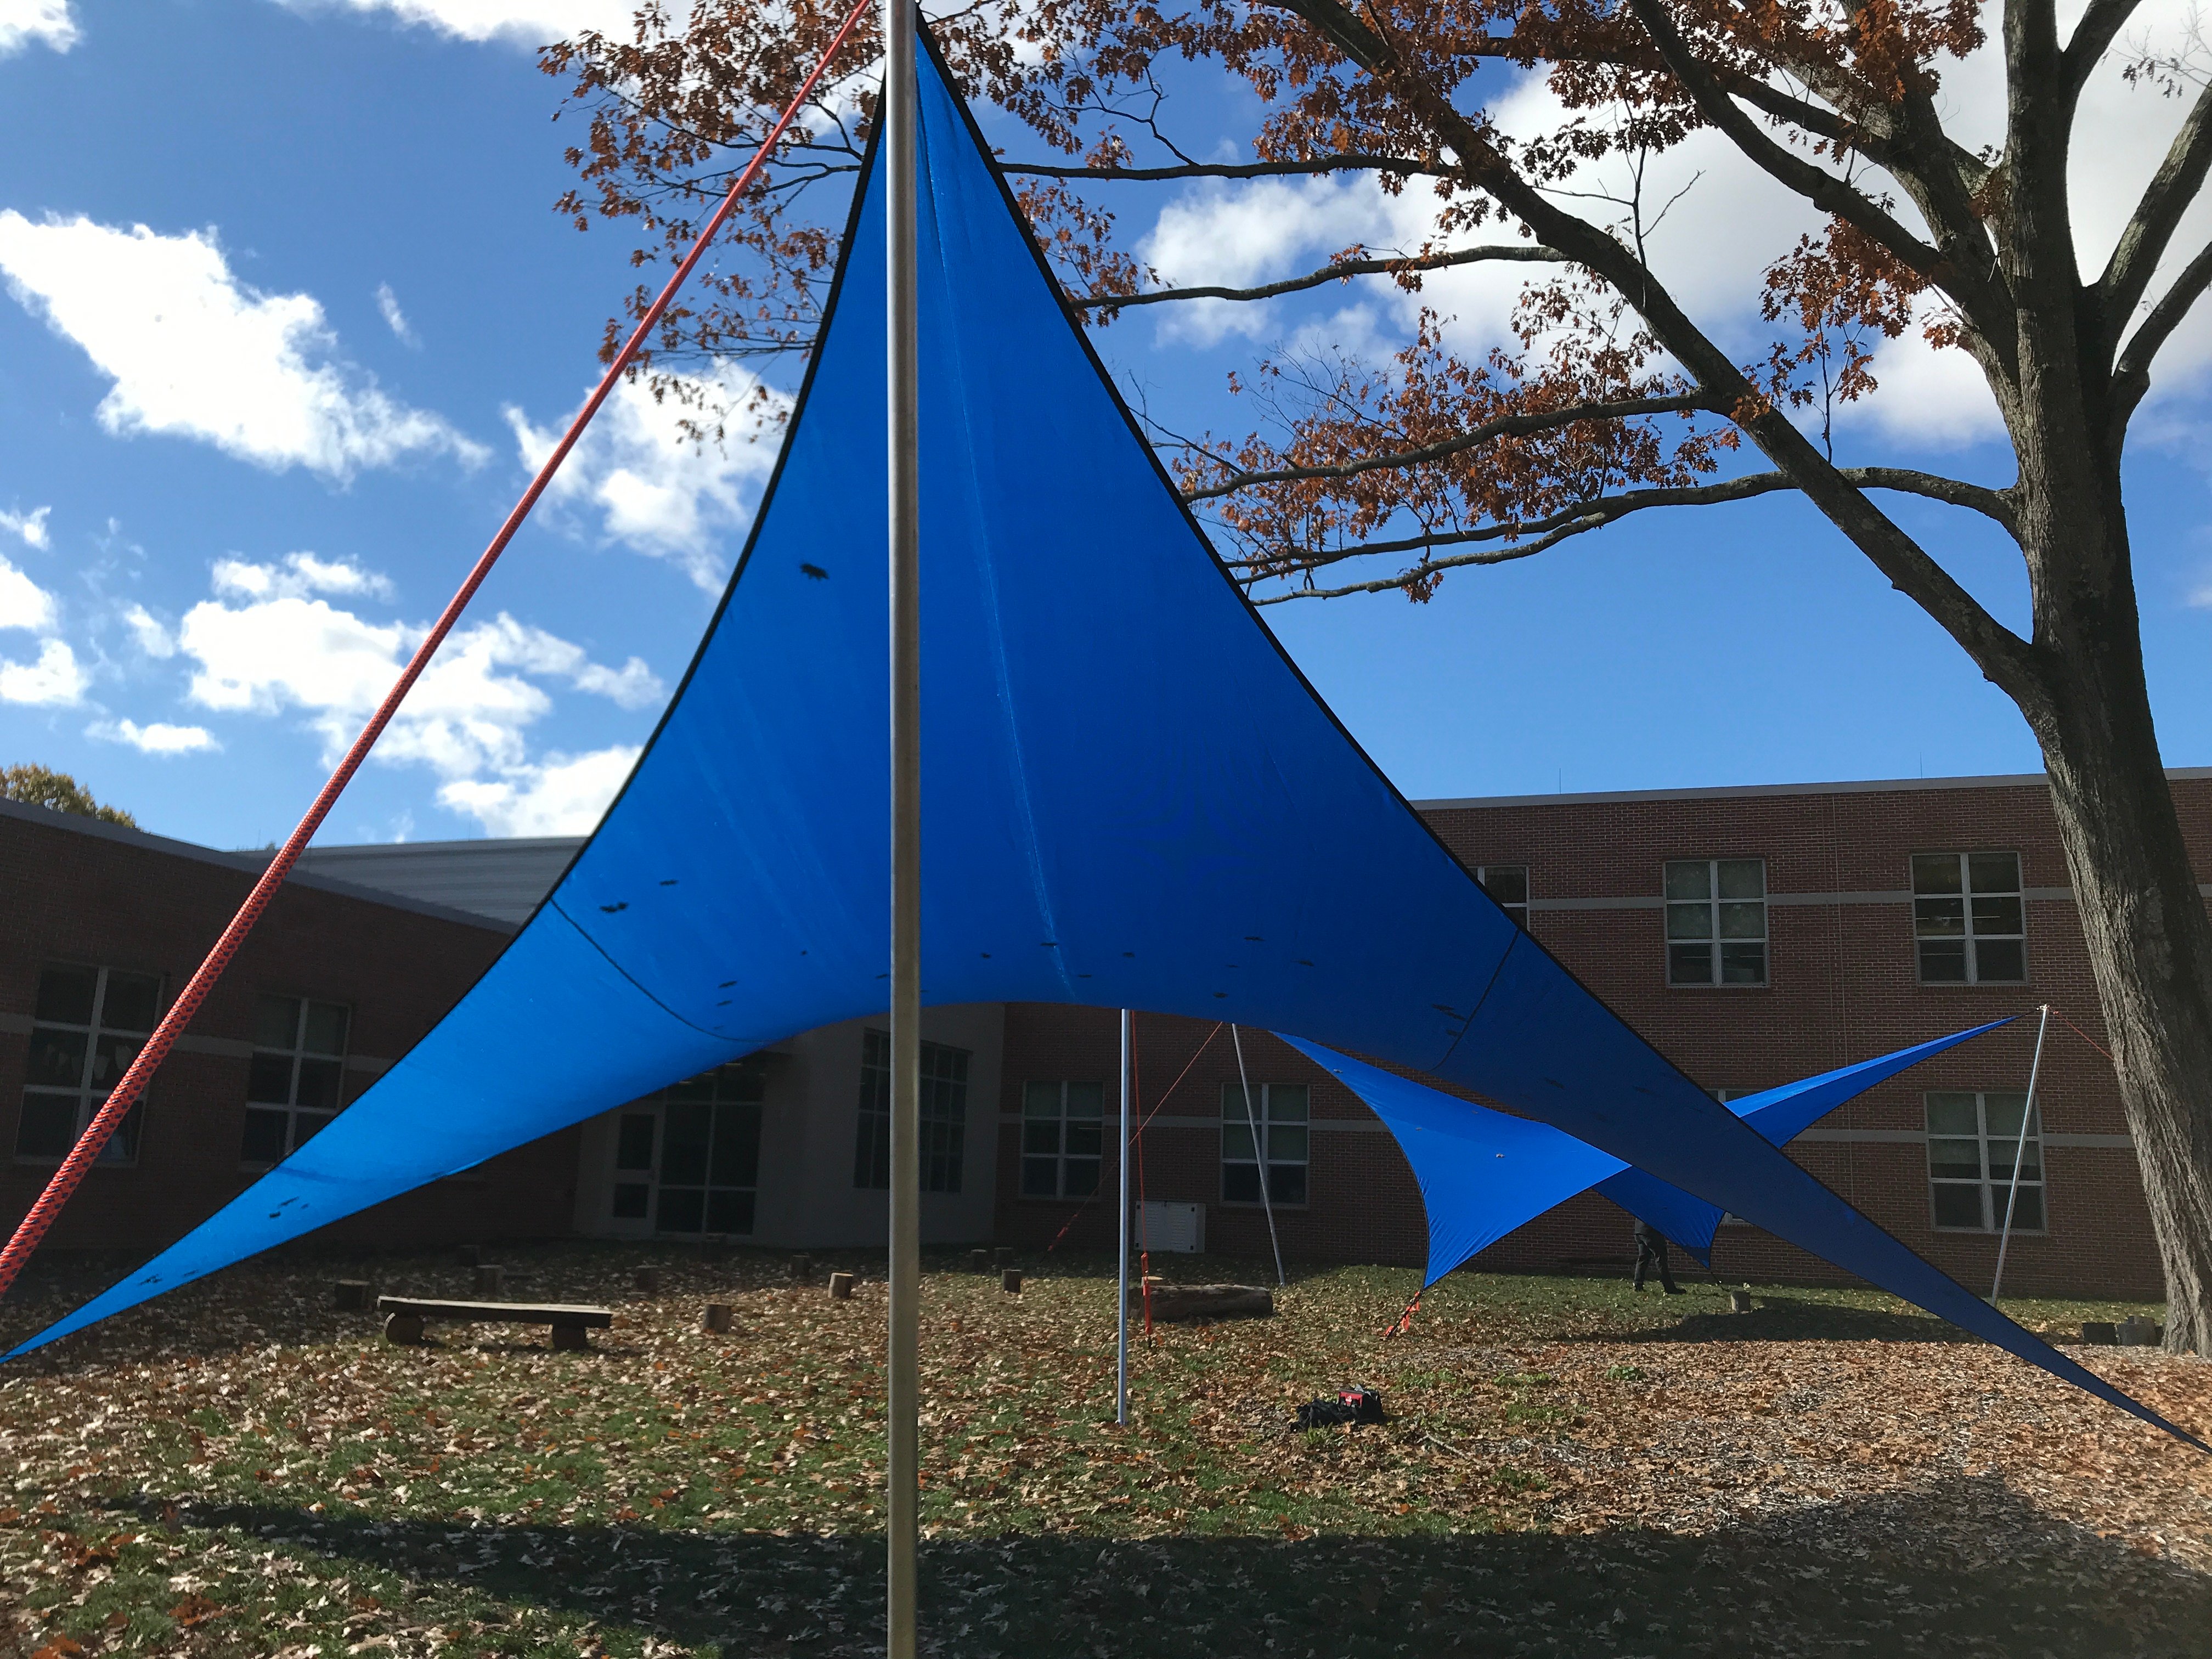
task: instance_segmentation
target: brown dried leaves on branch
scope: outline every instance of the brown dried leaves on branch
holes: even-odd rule
[[[1373,373],[1344,359],[1267,362],[1252,389],[1285,436],[1203,446],[1206,458],[1181,464],[1186,490],[1207,495],[1237,483],[1214,514],[1241,554],[1236,567],[1250,580],[1296,576],[1374,550],[1379,537],[1411,520],[1423,559],[1402,581],[1409,598],[1424,601],[1435,589],[1434,549],[1480,540],[1490,545],[1468,561],[1490,562],[1524,556],[1573,532],[1584,506],[1626,487],[1685,489],[1715,471],[1719,453],[1735,446],[1734,428],[1694,422],[1696,388],[1663,367],[1655,343],[1589,283],[1569,277],[1529,289],[1515,320],[1524,349],[1470,364],[1449,350],[1435,313],[1425,310],[1416,341],[1397,355],[1392,373]],[[1626,420],[1604,413],[1625,404],[1671,401],[1684,405],[1670,420]],[[1488,432],[1495,439],[1470,446],[1466,440]]]
[[[1487,549],[1444,563],[1520,556],[1644,507],[1700,501],[1684,483],[1710,473],[1741,425],[1775,409],[1833,408],[1871,392],[1870,342],[1898,334],[1929,280],[1885,244],[1891,206],[1852,183],[1931,107],[1942,66],[1981,41],[1977,0],[1888,0],[1844,8],[1825,0],[1668,0],[1663,22],[1697,67],[1683,70],[1637,6],[1589,0],[1392,0],[1337,15],[1334,0],[1303,0],[1284,10],[1212,0],[1132,8],[1106,0],[963,7],[932,24],[962,90],[1006,112],[1046,150],[1103,170],[1181,163],[1162,72],[1203,64],[1257,100],[1247,145],[1264,162],[1358,157],[1382,191],[1401,194],[1417,174],[1434,193],[1423,246],[1445,252],[1477,228],[1543,240],[1534,194],[1618,161],[1637,179],[1603,233],[1626,258],[1597,258],[1570,307],[1541,278],[1524,295],[1523,319],[1552,311],[1540,338],[1462,360],[1445,317],[1426,316],[1415,343],[1390,360],[1260,363],[1243,380],[1263,390],[1263,428],[1247,439],[1174,444],[1195,488],[1237,475],[1378,459],[1426,447],[1508,414],[1589,407],[1589,418],[1552,432],[1507,429],[1451,459],[1249,486],[1218,513],[1252,577],[1297,580],[1364,550],[1416,553],[1395,585],[1423,599],[1440,578],[1435,538]],[[836,20],[820,0],[784,9],[705,0],[684,15],[648,7],[628,40],[589,33],[544,54],[587,112],[589,138],[570,153],[580,182],[561,204],[577,219],[636,220],[649,234],[640,262],[669,258],[816,56]],[[1730,137],[1823,171],[1795,187],[1849,192],[1838,222],[1760,274],[1771,339],[1758,362],[1705,385],[1698,409],[1636,410],[1662,382],[1689,391],[1631,313],[1653,297],[1642,240],[1665,207],[1641,200],[1644,167],[1705,127],[1714,109],[1684,74],[1753,110],[1759,135]],[[687,360],[787,352],[810,342],[872,103],[876,37],[864,32],[744,212],[698,298],[672,314],[656,344],[659,374]],[[1115,216],[1068,180],[1028,180],[1018,198],[1060,280],[1078,296],[1125,295],[1163,285],[1121,241]],[[1542,72],[1563,112],[1547,130],[1510,137],[1484,106],[1511,84],[1511,64]],[[1939,344],[1973,343],[1966,316],[1949,309],[1929,331]],[[1586,514],[1576,507],[1625,488],[1645,494]],[[1969,185],[1986,183],[1986,165],[1952,156]],[[1348,31],[1370,43],[1364,68],[1345,43]],[[1086,320],[1103,326],[1119,310],[1093,305]]]

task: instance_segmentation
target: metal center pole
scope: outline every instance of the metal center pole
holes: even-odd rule
[[[1990,1300],[1993,1307],[1997,1302],[2017,1195],[2026,1142],[2034,1117],[2037,1082],[2050,1010],[2049,1005],[2043,1005],[2023,1114],[2015,1145],[2015,1154]]]
[[[1123,1008],[1120,1024],[1121,1049],[1119,1137],[1119,1235],[1116,1424],[1127,1423],[1128,1385],[1128,1316],[1131,1238],[1131,1167],[1133,1072],[1133,1050],[1132,1012]]]
[[[919,1120],[921,980],[920,681],[916,91],[915,15],[910,0],[884,0],[885,84],[883,102],[887,262],[891,860],[890,1148],[889,1212],[887,1644],[888,1659],[915,1659],[916,1647],[918,1482]]]

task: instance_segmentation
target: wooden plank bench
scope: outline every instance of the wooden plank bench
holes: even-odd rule
[[[404,1345],[422,1342],[427,1320],[550,1326],[555,1350],[588,1349],[587,1329],[611,1328],[613,1312],[607,1308],[580,1304],[541,1304],[379,1296],[376,1310],[387,1316],[385,1331],[386,1340]]]

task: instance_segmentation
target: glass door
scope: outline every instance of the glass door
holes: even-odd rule
[[[618,1121],[611,1213],[619,1230],[683,1237],[751,1234],[755,1225],[763,1078],[758,1064],[742,1060],[671,1087],[623,1109]]]

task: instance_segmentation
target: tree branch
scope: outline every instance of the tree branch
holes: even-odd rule
[[[1657,507],[1723,504],[1801,488],[1785,472],[1776,471],[1697,485],[1656,488],[1592,498],[1538,519],[1354,545],[1324,556],[1291,555],[1230,561],[1253,580],[1259,566],[1297,562],[1306,569],[1389,553],[1429,550],[1439,546],[1510,542],[1506,547],[1437,560],[1425,557],[1420,565],[1399,575],[1328,592],[1307,589],[1262,603],[1293,597],[1332,597],[1400,587],[1426,572],[1469,564],[1504,562],[1543,550],[1562,540],[1617,521],[1632,514]],[[2007,492],[1900,468],[1849,468],[1844,475],[1855,484],[1917,495],[1981,513],[2013,532],[2015,516]],[[1522,535],[1537,538],[1527,544],[1510,539]]]
[[[2113,436],[2117,438],[2150,385],[2150,370],[2155,355],[2212,283],[2212,244],[2208,244],[2188,263],[2163,297],[2152,307],[2119,355],[2113,374],[2114,399]]]
[[[1534,245],[1506,245],[1461,250],[1448,254],[1342,261],[1304,276],[1249,289],[1204,286],[1156,289],[1125,295],[1102,294],[1071,297],[1068,302],[1075,309],[1107,309],[1206,298],[1237,301],[1261,300],[1316,288],[1357,276],[1443,269],[1491,261],[1568,263],[1568,256],[1553,249]]]
[[[1711,505],[1748,499],[1796,488],[1785,474],[1775,471],[1698,485],[1631,491],[1577,503],[1539,520],[1486,526],[1467,531],[1437,532],[1395,541],[1363,544],[1306,563],[1305,568],[1394,552],[1421,551],[1425,556],[1418,565],[1395,576],[1328,589],[1303,588],[1257,601],[1264,605],[1298,598],[1331,598],[1402,588],[1433,573],[1470,565],[1501,563],[1534,556],[1571,537],[1597,529],[1640,511],[1670,506]],[[1440,546],[1505,542],[1509,544],[1437,558],[1427,556]],[[1246,570],[1245,580],[1267,579],[1251,567],[1264,561],[1240,560],[1231,563]]]
[[[1632,9],[1671,71],[1689,93],[1701,114],[1749,160],[1789,189],[1868,234],[1915,273],[1934,280],[1945,263],[1938,251],[1920,240],[1845,180],[1804,160],[1767,137],[1733,100],[1705,64],[1698,59],[1656,0],[1629,0]]]
[[[2142,0],[2092,0],[2075,27],[2062,55],[2063,88],[2069,111],[2088,77],[2126,21],[2138,9]]]
[[[1727,355],[1696,325],[1650,270],[1602,230],[1552,201],[1514,168],[1441,89],[1401,68],[1390,47],[1336,0],[1273,0],[1304,20],[1426,123],[1457,158],[1468,179],[1534,232],[1540,240],[1569,254],[1634,306],[1662,343],[1766,454],[1891,581],[1944,628],[1990,679],[2010,695],[2033,722],[2048,717],[2051,697],[2040,667],[2028,643],[1996,620],[1961,585],[1831,463],[1781,412],[1762,398]]]
[[[2212,163],[2212,85],[2200,93],[2119,239],[2094,291],[2104,337],[2100,343],[2108,353],[2115,344],[2141,300],[2183,216],[2201,190]]]
[[[1098,167],[1074,165],[1001,162],[1000,170],[1006,173],[1080,180],[1154,182],[1192,179],[1245,179],[1304,175],[1358,170],[1439,177],[1453,176],[1458,169],[1404,157],[1361,154],[1348,154],[1315,158],[1237,164],[1186,164],[1154,167]]]
[[[1705,393],[1680,396],[1644,398],[1504,416],[1480,424],[1448,440],[1409,451],[1370,456],[1342,464],[1237,472],[1222,483],[1188,493],[1186,499],[1194,502],[1218,498],[1242,489],[1268,483],[1352,477],[1369,471],[1409,467],[1449,457],[1498,437],[1528,435],[1556,430],[1581,422],[1705,410],[1718,413]]]

